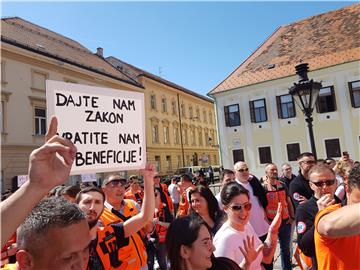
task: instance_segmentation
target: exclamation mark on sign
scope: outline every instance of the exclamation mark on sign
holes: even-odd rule
[[[142,149],[143,148],[139,147],[139,159],[141,162],[141,157],[142,153],[141,155]]]

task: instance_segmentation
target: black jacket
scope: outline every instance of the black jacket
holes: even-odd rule
[[[258,198],[260,203],[265,210],[268,204],[266,197],[266,193],[263,187],[258,179],[253,174],[252,177],[250,177],[248,181],[253,190],[253,194]]]
[[[304,198],[309,199],[313,196],[313,192],[310,187],[309,183],[310,182],[303,177],[303,176],[299,171],[299,175],[296,177],[291,181],[289,191],[292,199],[296,208],[298,207],[300,202],[299,197],[300,195],[306,197]]]

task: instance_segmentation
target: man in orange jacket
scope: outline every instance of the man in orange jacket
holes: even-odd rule
[[[137,252],[131,241],[131,237],[137,233],[146,223],[152,220],[152,214],[154,211],[155,200],[153,190],[153,176],[155,173],[153,166],[148,166],[143,172],[145,181],[145,187],[144,204],[140,213],[123,222],[113,223],[107,226],[100,226],[98,221],[104,209],[105,195],[102,190],[95,187],[88,187],[80,191],[77,196],[76,201],[81,209],[85,212],[90,229],[91,242],[90,245],[90,258],[87,270],[103,270],[140,268],[140,264],[136,260],[137,256]],[[118,181],[116,179],[111,182]],[[136,262],[138,266],[135,266]]]
[[[315,231],[314,235],[315,243],[316,257],[318,265],[318,269],[327,270],[337,269],[337,270],[360,269],[359,250],[360,252],[360,166],[355,166],[350,173],[346,187],[347,205],[345,206],[338,204],[331,205],[317,213],[315,220]],[[327,194],[327,200],[321,202],[326,205],[333,200],[332,196]],[[323,185],[327,181],[333,181],[335,179],[321,179]],[[318,208],[322,209],[322,205],[318,201]]]
[[[138,176],[136,175],[131,175],[128,180],[129,187],[124,196],[125,199],[131,199],[138,203],[141,206],[143,202],[143,197],[144,195],[141,189],[139,182]]]

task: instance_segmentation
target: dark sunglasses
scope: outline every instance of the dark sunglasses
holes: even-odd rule
[[[252,207],[252,205],[249,201],[248,203],[245,203],[241,205],[236,205],[228,206],[234,211],[239,211],[243,209],[247,211],[250,211]]]
[[[246,172],[250,169],[246,168],[244,169],[242,169],[236,170],[242,173],[242,172]]]
[[[110,182],[108,184],[112,186],[112,187],[119,186],[119,185],[123,187],[126,185],[126,180],[122,179],[115,179]]]
[[[331,179],[333,180],[327,180],[316,182],[310,182],[312,183],[316,186],[319,187],[323,187],[324,183],[326,186],[331,186],[335,183],[335,179]]]

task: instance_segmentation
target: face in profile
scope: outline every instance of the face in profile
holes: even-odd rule
[[[21,250],[17,253],[17,258],[21,270],[70,270],[82,270],[86,269],[89,257],[89,251],[88,247],[90,242],[89,227],[85,219],[79,222],[62,228],[52,228],[42,234],[42,239],[38,239],[37,245],[31,255],[27,251]]]
[[[197,239],[192,243],[190,247],[182,245],[181,250],[181,255],[186,262],[188,269],[207,269],[212,266],[211,257],[212,254],[215,249],[214,245],[213,245],[211,236],[208,229],[203,225],[199,228],[199,233]]]

